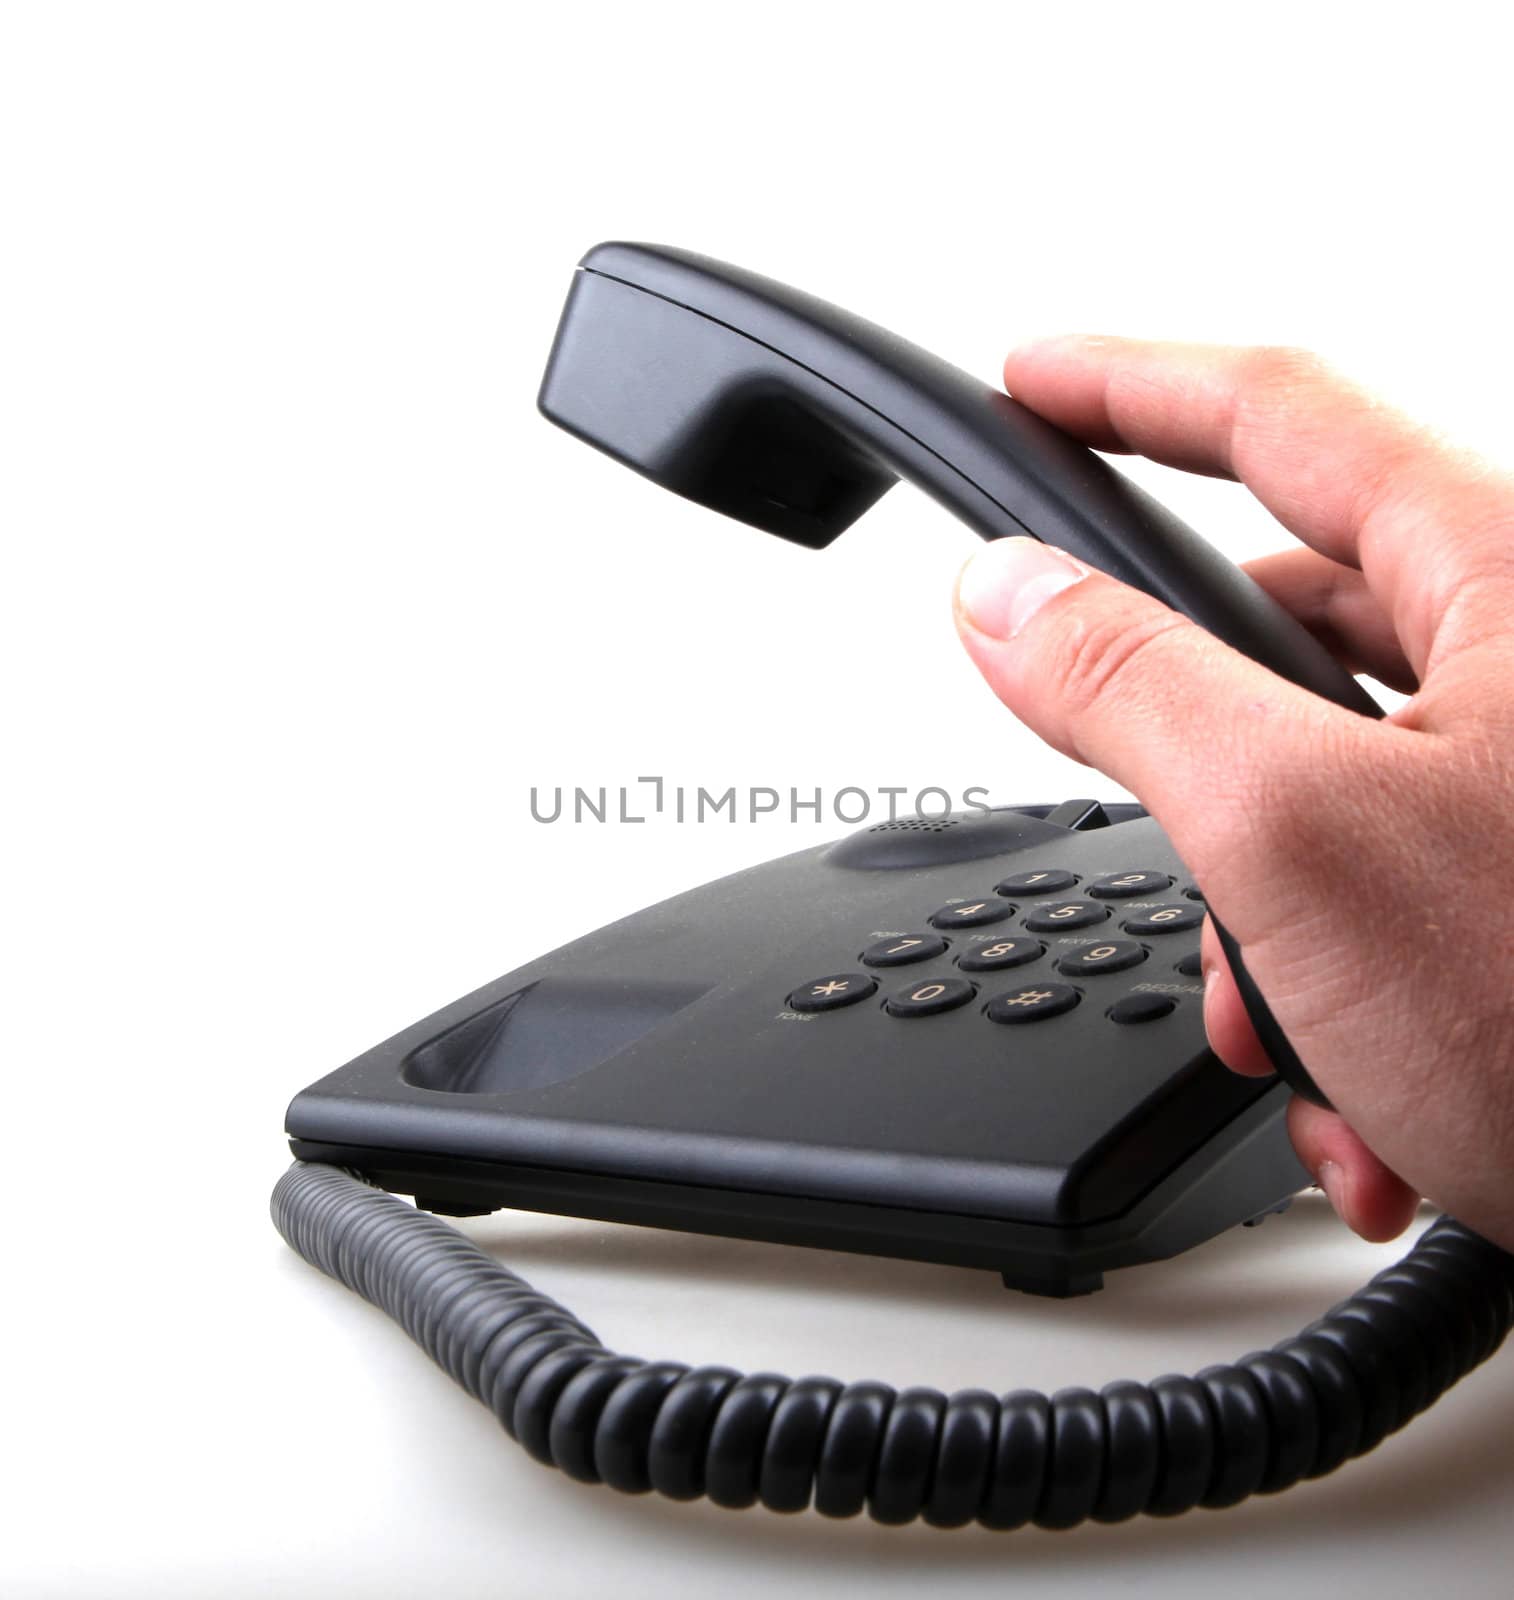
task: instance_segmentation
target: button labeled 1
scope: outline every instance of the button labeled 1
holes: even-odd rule
[[[1052,893],[1060,893],[1074,887],[1078,881],[1075,874],[1064,869],[1047,868],[1020,873],[1002,880],[996,887],[996,893],[1007,896],[1036,896]]]

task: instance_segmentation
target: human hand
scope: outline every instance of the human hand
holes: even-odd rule
[[[1124,783],[1161,824],[1231,934],[1290,1042],[1337,1112],[1294,1098],[1288,1116],[1294,1148],[1348,1224],[1369,1240],[1391,1239],[1408,1225],[1421,1194],[1506,1248],[1514,1248],[1514,479],[1448,446],[1302,353],[1072,337],[1037,343],[1008,357],[1005,382],[1016,398],[1090,445],[1242,482],[1306,546],[1249,563],[1250,574],[1345,663],[1412,697],[1382,723],[1360,717],[1285,682],[1155,601],[1031,539],[997,540],[972,559],[959,578],[955,612],[965,646],[1002,701],[1051,745]],[[1204,1018],[1212,1048],[1237,1073],[1270,1072],[1212,930],[1206,925]]]

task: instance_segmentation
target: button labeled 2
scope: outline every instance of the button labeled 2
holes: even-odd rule
[[[1089,883],[1087,891],[1090,895],[1103,899],[1133,898],[1140,895],[1161,893],[1170,887],[1172,880],[1168,874],[1152,871],[1135,870],[1101,876]]]

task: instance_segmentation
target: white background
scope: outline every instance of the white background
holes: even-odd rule
[[[989,699],[951,637],[948,593],[971,537],[904,486],[823,557],[715,519],[598,458],[536,416],[534,391],[574,261],[600,237],[652,238],[736,260],[848,304],[991,380],[1012,340],[1065,328],[1311,344],[1464,438],[1506,455],[1510,436],[1507,43],[1485,31],[1493,7],[579,5],[5,6],[0,12],[0,524],[4,530],[7,1296],[0,1592],[19,1595],[503,1594],[840,1593],[1412,1594],[1505,1592],[1514,1400],[1505,1362],[1339,1478],[1234,1512],[1061,1535],[897,1530],[621,1499],[533,1466],[384,1319],[296,1260],[266,1221],[285,1102],[298,1087],[431,1009],[569,937],[693,883],[825,836],[811,823],[540,827],[527,816],[530,784],[619,785],[647,772],[704,785],[981,784],[1007,802],[1113,788],[1051,755]],[[1000,1389],[1187,1370],[1292,1332],[1391,1254],[1348,1242],[1317,1203],[1066,1306],[1007,1297],[987,1275],[503,1214],[469,1230],[578,1309],[617,1348],[695,1360]],[[1234,488],[1135,470],[1233,556],[1274,547],[1282,537]],[[824,732],[823,708],[846,707],[846,739]]]

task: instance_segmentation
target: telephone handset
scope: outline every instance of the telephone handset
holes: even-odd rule
[[[540,1461],[622,1490],[900,1522],[1052,1527],[1227,1504],[1325,1473],[1373,1447],[1496,1349],[1514,1322],[1514,1261],[1449,1218],[1426,1231],[1408,1257],[1293,1339],[1194,1377],[996,1396],[650,1362],[611,1352],[579,1321],[437,1220],[505,1206],[996,1269],[1009,1287],[1062,1297],[1098,1289],[1106,1270],[1164,1258],[1283,1207],[1307,1180],[1287,1141],[1283,1081],[1232,1076],[1207,1051],[1197,984],[1203,890],[1139,806],[1075,801],[885,822],[674,897],[543,956],[418,1023],[301,1092],[285,1120],[296,1162],[274,1190],[274,1222],[300,1254],[388,1311]],[[904,475],[988,538],[1029,532],[1156,596],[1282,675],[1364,715],[1378,710],[1351,677],[1237,570],[1111,467],[1020,406],[869,323],[744,271],[676,250],[608,243],[584,257],[562,316],[539,401],[547,417],[670,489],[767,531],[821,548]],[[1282,1080],[1320,1099],[1224,934],[1220,935],[1250,1014]]]
[[[758,528],[817,549],[832,541],[902,476],[925,490],[984,538],[1032,535],[1159,599],[1284,677],[1361,714],[1381,715],[1379,706],[1312,636],[1242,572],[1107,462],[1011,398],[861,318],[755,274],[679,249],[606,242],[584,256],[563,313],[538,403],[549,419],[667,488]],[[1322,1106],[1328,1103],[1277,1024],[1227,931],[1214,925],[1260,1040],[1278,1071],[1297,1092]]]

